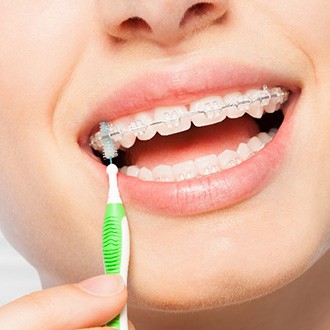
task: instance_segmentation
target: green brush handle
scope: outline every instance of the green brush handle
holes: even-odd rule
[[[124,263],[128,263],[128,260],[124,260],[123,251],[123,229],[123,221],[127,221],[125,211],[122,203],[109,203],[106,207],[103,228],[103,252],[105,272],[107,274],[120,274],[123,278],[127,277],[127,273],[125,274],[121,274],[122,264]],[[120,314],[106,325],[119,330],[125,330],[122,325],[121,318],[123,316]],[[127,316],[126,318],[126,325],[127,323]]]
[[[124,208],[121,203],[112,204],[112,203],[107,205],[106,210],[104,218],[103,229],[103,247],[104,265],[106,274],[120,274],[120,270],[122,253],[122,219],[126,216]]]

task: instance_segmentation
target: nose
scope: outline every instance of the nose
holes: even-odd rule
[[[202,2],[195,0],[142,0],[138,1],[134,0],[99,0],[99,8],[102,22],[108,33],[112,36],[122,40],[145,39],[156,42],[163,45],[173,44],[194,33],[200,31],[217,22],[223,17],[227,10],[228,6],[228,0],[213,0]]]

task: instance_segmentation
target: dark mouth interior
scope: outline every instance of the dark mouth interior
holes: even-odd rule
[[[259,127],[260,132],[269,132],[273,128],[279,128],[284,120],[284,116],[282,111],[278,110],[271,114],[265,112],[261,119],[254,119]],[[118,150],[118,157],[113,159],[113,163],[117,165],[120,168],[124,166],[128,166],[132,165],[129,160],[127,156],[125,150]],[[110,161],[108,159],[104,159],[103,155],[100,152],[93,150],[94,155],[98,157],[105,166],[109,165]],[[177,134],[186,134],[184,132]],[[249,116],[246,113],[245,116]],[[227,120],[229,119],[224,119]]]

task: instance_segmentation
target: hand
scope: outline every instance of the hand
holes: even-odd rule
[[[44,329],[51,330],[71,330],[93,328],[94,330],[99,329],[108,329],[100,327],[120,313],[126,302],[127,296],[127,291],[121,277],[116,275],[102,275],[84,281],[78,284],[60,286],[29,294],[0,308],[0,323],[2,329],[11,330],[15,330],[19,329],[30,330]],[[135,329],[131,324],[129,329]]]

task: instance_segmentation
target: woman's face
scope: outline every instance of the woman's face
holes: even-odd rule
[[[330,138],[330,65],[330,3],[319,0],[264,1],[256,0],[208,1],[208,6],[192,0],[140,1],[136,8],[125,0],[44,1],[0,0],[0,41],[1,173],[1,228],[17,249],[25,255],[39,271],[44,286],[77,280],[102,272],[101,235],[108,185],[105,169],[88,145],[88,139],[99,122],[121,120],[129,124],[133,121],[127,116],[138,116],[142,111],[156,117],[156,107],[187,106],[208,96],[225,96],[234,92],[246,93],[251,89],[280,87],[291,92],[284,109],[284,120],[272,141],[252,157],[238,165],[216,173],[175,182],[156,181],[154,172],[151,182],[121,174],[119,183],[131,230],[131,258],[129,282],[131,297],[154,307],[179,309],[200,308],[239,302],[266,294],[290,282],[312,265],[328,249],[330,229]],[[233,150],[260,132],[254,120],[247,114],[239,119],[226,119],[220,123],[191,129],[164,137],[158,135],[146,142],[138,141],[126,151],[125,164],[152,169],[160,165],[173,165],[188,161],[200,171],[197,158],[211,154],[220,155],[226,149]],[[268,115],[272,126],[276,126],[276,115]]]

